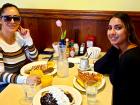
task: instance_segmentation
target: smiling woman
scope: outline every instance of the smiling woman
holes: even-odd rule
[[[38,52],[34,45],[28,29],[25,29],[20,26],[21,19],[20,15],[19,10],[15,5],[8,3],[7,3],[3,5],[0,11],[0,22],[1,26],[0,35],[0,90],[7,86],[8,83],[24,83],[31,84],[40,82],[40,78],[36,76],[27,77],[18,75],[20,71],[19,71],[21,67],[27,63],[27,60],[33,61],[37,59],[38,53]]]
[[[140,89],[139,91],[140,86],[136,86],[136,87],[131,83],[136,84],[139,82],[139,74],[140,58],[139,53],[140,55],[140,43],[135,32],[135,30],[130,18],[127,13],[119,12],[117,13],[116,13],[110,18],[108,26],[107,35],[109,40],[112,45],[112,46],[104,56],[95,62],[94,66],[94,70],[101,73],[110,75],[110,80],[113,86],[113,101],[112,105],[130,105],[135,104],[139,102],[139,98],[136,96],[139,95]],[[136,75],[132,75],[132,70],[134,70],[135,74]]]

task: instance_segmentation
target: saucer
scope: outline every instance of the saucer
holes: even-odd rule
[[[80,67],[79,65],[78,69],[84,71],[91,70],[90,64],[87,68],[80,68]]]

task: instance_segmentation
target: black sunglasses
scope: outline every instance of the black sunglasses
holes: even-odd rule
[[[6,15],[5,16],[1,16],[1,18],[3,18],[5,22],[11,22],[12,18],[14,21],[15,22],[20,22],[21,21],[21,17],[19,16],[13,15],[15,16]]]

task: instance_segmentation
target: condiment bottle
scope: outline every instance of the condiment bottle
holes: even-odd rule
[[[73,57],[75,56],[75,50],[73,46],[70,48],[70,56]]]
[[[78,55],[79,50],[79,46],[78,43],[74,43],[75,55]]]
[[[79,55],[84,55],[85,51],[85,43],[82,43],[79,50]]]
[[[74,44],[74,40],[71,40],[70,43],[70,56],[73,57],[75,56],[75,51]]]
[[[95,36],[93,35],[87,35],[86,40],[86,48],[93,47],[95,43]]]
[[[69,41],[68,37],[67,39],[66,37],[66,57],[68,58],[70,54]]]

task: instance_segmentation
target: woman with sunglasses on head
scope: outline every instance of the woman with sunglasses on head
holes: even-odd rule
[[[25,83],[29,84],[40,83],[40,78],[36,76],[29,76],[29,77],[18,75],[20,73],[20,69],[27,61],[27,59],[31,61],[37,60],[38,52],[34,45],[28,29],[25,29],[20,26],[21,18],[20,14],[19,13],[19,9],[15,5],[8,3],[7,3],[3,5],[0,11],[0,23],[1,27],[0,34],[0,91],[2,91],[8,84],[9,83]]]
[[[137,105],[139,102],[140,85],[138,85],[139,83],[140,61],[140,43],[137,38],[134,28],[134,27],[129,16],[126,13],[118,12],[111,17],[109,21],[107,33],[107,36],[112,46],[103,57],[96,62],[95,62],[94,66],[94,70],[101,73],[105,74],[109,74],[111,83],[112,83],[113,87],[113,100],[112,105]]]

